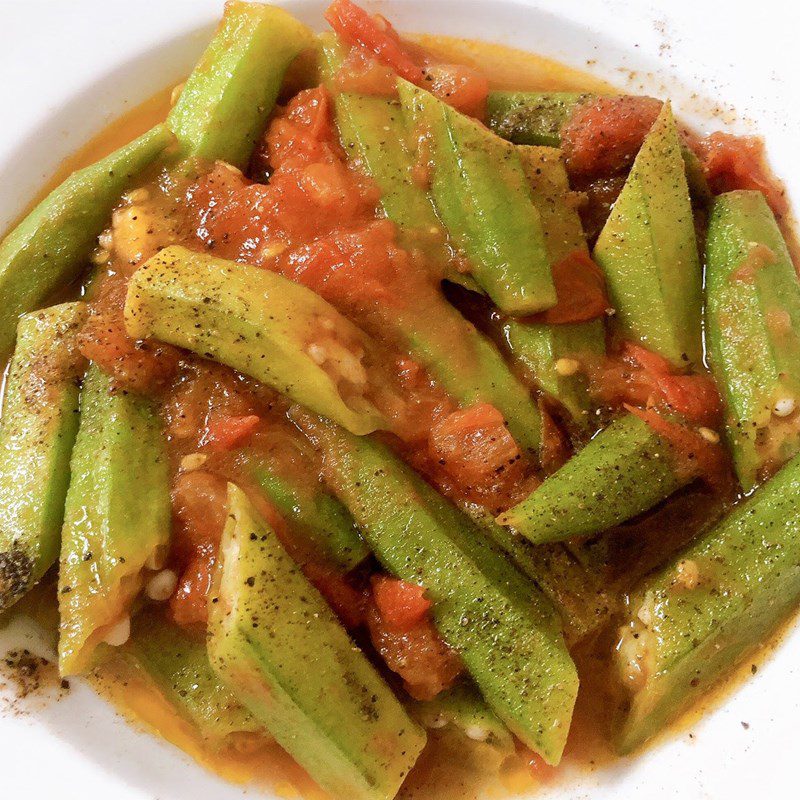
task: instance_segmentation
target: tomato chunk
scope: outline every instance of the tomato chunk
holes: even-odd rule
[[[571,174],[586,177],[609,176],[627,169],[633,161],[644,139],[656,120],[663,102],[653,98],[634,96],[615,96],[588,100],[576,108],[562,130],[562,145],[568,169]]]
[[[766,164],[763,142],[759,138],[751,136],[737,136],[721,132],[716,132],[701,140],[697,147],[710,187],[715,194],[738,189],[747,189],[761,191],[775,214],[780,217],[787,211],[788,207],[784,189],[770,172]]]
[[[425,80],[423,87],[462,113],[483,120],[486,115],[486,103],[489,91],[489,81],[484,75],[467,66],[452,64],[435,64],[425,68]]]
[[[383,620],[388,627],[397,632],[407,632],[421,622],[426,616],[431,606],[431,602],[425,596],[425,588],[402,580],[382,575],[377,575],[372,577],[372,587],[373,597]]]
[[[585,322],[604,317],[610,306],[603,273],[586,252],[582,250],[574,250],[553,266],[552,275],[556,290],[557,300],[556,305],[534,316],[535,321],[550,324],[563,324]]]
[[[366,615],[366,600],[365,595],[349,583],[346,577],[332,568],[318,563],[311,562],[303,565],[303,572],[311,583],[315,586],[347,628],[353,630],[364,624]]]
[[[257,415],[237,416],[231,416],[221,412],[212,412],[209,416],[199,446],[204,446],[213,451],[228,451],[245,444],[259,427],[261,420]]]

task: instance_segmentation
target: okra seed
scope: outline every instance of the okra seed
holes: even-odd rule
[[[475,741],[483,742],[487,740],[489,733],[486,729],[476,725],[469,725],[465,727],[464,731],[467,737]]]
[[[555,363],[555,369],[558,374],[565,377],[571,376],[577,373],[580,367],[580,363],[576,359],[568,358],[559,358]]]
[[[122,618],[107,631],[103,641],[109,645],[115,647],[123,646],[128,640],[130,636],[130,617],[126,615]]]
[[[149,598],[155,601],[165,601],[169,599],[174,592],[177,585],[178,578],[176,573],[168,568],[157,573],[150,578],[146,585],[146,593]]]
[[[718,433],[712,429],[705,427],[699,427],[698,432],[703,439],[711,443],[715,444],[720,441],[720,437]]]
[[[794,398],[789,397],[780,399],[774,404],[773,413],[779,417],[786,417],[794,412],[796,404]]]
[[[192,453],[182,458],[180,464],[181,471],[186,472],[192,472],[202,467],[208,459],[208,455],[203,453]]]

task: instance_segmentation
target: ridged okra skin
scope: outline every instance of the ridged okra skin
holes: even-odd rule
[[[425,743],[425,734],[410,717],[372,666],[343,629],[330,608],[285,551],[272,530],[260,519],[242,491],[230,484],[228,493],[229,517],[223,534],[209,609],[209,654],[213,669],[234,694],[273,735],[323,789],[335,796],[371,800],[393,798]]]
[[[310,482],[307,476],[300,476],[279,465],[278,460],[264,455],[244,453],[243,469],[293,529],[303,537],[308,546],[326,562],[333,564],[346,572],[355,568],[369,556],[369,548],[361,537],[355,522],[347,509],[320,484]]]
[[[174,140],[166,126],[160,125],[94,164],[74,173],[55,189],[8,234],[0,246],[0,361],[8,355],[13,345],[19,316],[40,307],[54,291],[77,279],[87,265],[89,256],[121,196],[136,178],[161,155]]]
[[[222,749],[231,743],[232,734],[264,734],[264,727],[233,695],[220,681],[212,669],[209,661],[204,633],[190,632],[166,618],[163,609],[149,607],[142,610],[134,619],[130,640],[125,646],[125,654],[133,663],[147,684],[151,685],[172,707],[180,717],[193,726],[201,738],[213,748]]]
[[[18,326],[16,347],[7,378],[0,431],[0,611],[9,607],[37,582],[57,559],[69,476],[69,461],[78,426],[79,378],[86,364],[77,349],[77,334],[87,314],[84,303],[69,303],[23,315]]]
[[[433,603],[432,616],[445,642],[458,651],[486,702],[514,734],[553,765],[561,759],[577,691],[577,672],[564,643],[556,613],[544,596],[510,563],[504,552],[486,537],[468,517],[449,504],[386,447],[367,437],[354,437],[345,431],[300,412],[293,417],[323,453],[326,480],[353,514],[373,552],[386,569],[402,579],[423,586]]]
[[[800,405],[800,286],[792,259],[774,216],[761,191],[734,191],[717,197],[712,207],[707,236],[707,266],[706,319],[710,364],[725,399],[727,436],[737,474],[744,489],[748,492],[761,477],[765,466],[782,464],[800,449],[800,428],[794,408]]]
[[[434,700],[414,702],[412,711],[425,727],[435,729],[450,725],[458,729],[471,739],[484,742],[494,747],[502,753],[511,754],[514,750],[513,738],[506,727],[489,707],[475,685],[469,681],[461,681],[451,688],[443,691]]]
[[[224,16],[211,42],[188,79],[176,104],[168,116],[167,123],[178,139],[182,156],[212,161],[218,159],[244,169],[274,107],[286,70],[297,55],[313,43],[312,32],[283,9],[264,4],[234,0],[225,4]]]
[[[438,214],[456,245],[468,256],[472,269],[472,275],[502,311],[514,315],[535,313],[555,305],[557,299],[551,273],[551,266],[539,215],[531,200],[525,173],[515,148],[474,120],[461,114],[426,91],[399,78],[398,92],[408,127],[429,158],[431,192]]]
[[[547,92],[491,91],[487,100],[487,124],[497,134],[503,138],[520,145],[533,145],[561,147],[561,130],[571,114],[579,104],[592,97],[592,94],[567,92]]]
[[[605,331],[602,319],[581,323],[550,325],[507,318],[503,325],[503,334],[514,362],[539,385],[544,392],[560,402],[578,424],[586,425],[589,405],[586,375],[580,370],[570,375],[560,375],[555,364],[562,358],[579,359],[600,357],[605,351]],[[555,264],[576,251],[588,253],[581,222],[571,195],[568,178],[560,150],[547,147],[520,146],[518,150],[531,188],[531,196],[539,214],[551,263]]]
[[[687,708],[755,646],[762,642],[800,600],[800,456],[795,458],[722,521],[673,558],[666,566],[644,581],[629,600],[629,619],[621,629],[621,641],[615,652],[616,667],[623,685],[627,687],[629,704],[619,729],[618,748],[627,753],[655,734]]]
[[[682,477],[676,470],[673,447],[643,420],[632,414],[625,414],[602,431],[555,473],[550,476],[523,501],[497,518],[499,523],[514,528],[535,544],[560,541],[597,533],[647,510],[688,482],[690,477]]]
[[[59,665],[62,675],[78,674],[91,665],[95,650],[119,623],[123,624],[141,587],[145,568],[157,568],[167,553],[171,524],[168,466],[163,428],[148,400],[113,388],[110,379],[95,366],[90,365],[80,394],[81,420],[73,452],[62,534],[59,582],[59,608],[60,612]]]
[[[365,385],[367,377],[359,358],[368,344],[365,334],[313,291],[270,271],[194,252],[177,245],[161,250],[134,273],[129,285],[125,305],[125,322],[128,333],[136,339],[154,338],[191,350],[200,356],[221,362],[272,387],[319,413],[324,413],[357,434],[365,434],[387,424],[376,408],[363,397],[344,399],[341,386],[346,382]]]
[[[702,270],[699,263],[692,210],[678,130],[670,106],[667,102],[641,147],[627,180],[595,245],[593,257],[604,271],[620,334],[664,356],[678,369],[701,363]]]

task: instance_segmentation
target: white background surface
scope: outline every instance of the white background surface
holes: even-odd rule
[[[402,29],[476,37],[524,47],[581,66],[594,59],[593,71],[621,85],[673,98],[678,111],[704,129],[756,130],[766,136],[771,157],[796,202],[800,200],[800,92],[796,89],[800,67],[800,4],[775,0],[663,0],[657,2],[614,0],[433,0],[423,1],[373,3]],[[62,159],[119,114],[187,74],[222,9],[222,0],[0,0],[0,230],[17,215]],[[754,678],[701,723],[642,756],[573,779],[536,796],[567,798],[679,798],[683,800],[799,797],[796,756],[800,712],[800,629],[796,629]],[[244,790],[223,784],[170,746],[130,728],[86,688],[77,683],[66,700],[10,715],[0,696],[0,798],[20,797],[95,800],[239,798]],[[320,3],[286,2],[306,20],[320,26]],[[724,98],[723,119],[709,121],[717,98]],[[10,643],[0,635],[0,655]],[[625,84],[631,70],[637,72],[634,82]]]

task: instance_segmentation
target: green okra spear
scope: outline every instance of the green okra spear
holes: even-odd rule
[[[55,189],[8,234],[0,246],[0,360],[12,349],[19,315],[39,308],[53,292],[80,277],[99,235],[107,225],[114,207],[133,180],[155,161],[174,140],[166,126],[160,125],[98,162],[74,173]]]
[[[577,106],[595,96],[591,94],[570,92],[543,92],[491,91],[487,100],[487,124],[498,135],[516,144],[555,147],[561,147],[561,130]]]
[[[763,475],[765,468],[781,465],[800,449],[800,428],[796,409],[800,404],[800,286],[792,259],[774,216],[763,195],[757,191],[736,191],[721,195],[714,200],[707,234],[706,319],[710,364],[725,401],[727,435],[739,481],[748,492]]]
[[[286,71],[293,59],[314,41],[309,29],[284,10],[270,5],[234,0],[226,4],[223,18],[211,42],[191,74],[167,120],[167,124],[180,142],[180,155],[210,161],[220,159],[242,169],[246,167],[252,151],[275,104]]]
[[[577,674],[564,643],[556,613],[543,595],[512,565],[505,553],[483,534],[478,526],[439,495],[386,447],[367,437],[355,437],[332,425],[297,410],[292,416],[322,453],[326,480],[355,517],[368,544],[386,569],[402,579],[423,586],[433,603],[432,618],[445,641],[458,652],[488,705],[517,737],[551,763],[559,763],[564,746],[577,690]]]
[[[407,125],[429,156],[431,194],[438,213],[454,242],[468,256],[474,278],[503,312],[514,315],[537,313],[556,304],[556,295],[551,274],[551,265],[539,214],[531,199],[526,177],[516,149],[475,121],[461,114],[429,93],[399,78],[398,91]]]
[[[23,315],[19,322],[16,347],[6,383],[0,432],[0,610],[8,608],[39,580],[58,557],[62,521],[69,477],[69,461],[78,426],[79,380],[86,363],[77,349],[77,334],[87,314],[84,303],[69,303]]]
[[[62,675],[78,674],[90,666],[96,649],[103,641],[116,646],[125,642],[129,628],[130,608],[143,583],[146,568],[157,569],[165,556],[170,537],[171,515],[168,468],[163,429],[149,400],[114,388],[108,376],[91,364],[81,390],[81,420],[73,453],[62,535],[59,581],[59,604],[61,619],[59,646],[59,665]]]
[[[364,333],[313,291],[270,271],[217,258],[173,245],[160,251],[135,272],[129,284],[125,307],[125,322],[128,333],[135,339],[155,338],[190,350],[205,358],[216,360],[256,379],[320,413],[324,413],[356,433],[363,434],[389,425],[377,409],[363,396],[343,398],[341,386],[346,381],[363,390],[367,377],[360,359],[370,343]]]
[[[616,669],[627,696],[617,740],[619,749],[626,753],[643,743],[686,709],[752,649],[762,643],[800,600],[800,515],[797,508],[800,495],[800,456],[796,458],[713,528],[702,535],[639,586],[629,599],[627,619],[620,630],[621,637],[614,656]]]
[[[264,727],[234,696],[220,681],[213,671],[209,662],[204,632],[188,631],[167,619],[163,608],[147,607],[137,614],[132,625],[131,637],[123,650],[146,683],[154,687],[174,709],[178,715],[192,725],[204,741],[214,748],[221,749],[230,743],[230,737],[239,733],[260,734],[266,733]]]
[[[620,333],[667,358],[675,367],[683,369],[701,364],[702,273],[698,257],[694,222],[678,132],[670,105],[666,103],[637,156],[626,182],[596,243],[593,256],[604,272]]]
[[[647,510],[691,480],[677,471],[673,446],[636,415],[627,413],[610,424],[556,472],[550,476],[523,501],[498,517],[499,524],[510,526],[535,543],[554,542],[597,533]]]
[[[209,656],[213,668],[227,687],[275,737],[323,789],[335,796],[371,800],[387,800],[393,798],[426,742],[424,733],[408,714],[361,651],[354,644],[327,604],[294,563],[264,520],[259,517],[243,492],[231,483],[228,492],[228,518],[223,534],[209,607]]]

